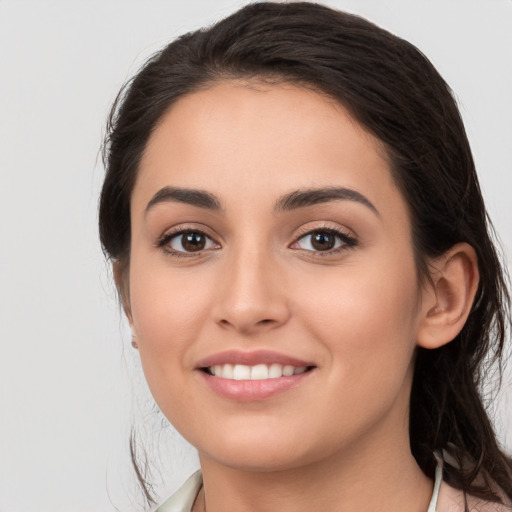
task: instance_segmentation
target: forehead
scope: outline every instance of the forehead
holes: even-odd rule
[[[290,84],[271,85],[259,83],[245,83],[232,81],[220,83],[183,97],[170,107],[150,137],[142,159],[132,201],[132,208],[141,209],[159,189],[169,185],[181,187],[206,189],[221,198],[251,199],[254,195],[270,200],[294,189],[324,186],[344,186],[374,197],[373,203],[385,191],[400,195],[394,184],[383,144],[359,125],[343,106],[323,94]]]

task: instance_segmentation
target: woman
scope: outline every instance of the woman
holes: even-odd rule
[[[499,447],[478,392],[485,358],[491,353],[499,360],[504,349],[508,296],[496,251],[489,236],[487,218],[463,124],[448,87],[426,58],[415,47],[362,19],[311,3],[260,3],[246,7],[212,27],[183,36],[152,58],[121,94],[112,111],[105,148],[107,172],[100,203],[100,240],[113,263],[115,278],[151,392],[164,415],[198,450],[202,470],[158,510],[203,511],[248,510],[388,510],[401,511],[510,510],[512,461]]]

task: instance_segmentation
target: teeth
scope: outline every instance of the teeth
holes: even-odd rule
[[[282,365],[278,364],[271,364],[269,368],[269,378],[278,378],[282,376]]]
[[[219,375],[221,375],[225,378],[232,379],[234,378],[234,369],[233,365],[229,364],[225,364],[227,365],[220,365],[221,370],[219,371]]]
[[[261,364],[254,366],[251,368],[250,377],[251,380],[261,380],[268,379],[269,375],[268,367],[264,364]]]
[[[270,365],[262,364],[252,366],[236,364],[237,365],[228,364],[212,366],[208,368],[210,374],[215,376],[233,380],[262,380],[278,378],[285,376],[299,375],[306,371],[308,367],[296,367],[289,365],[283,365],[275,363]]]
[[[241,365],[235,365],[234,368],[233,375],[233,379],[236,380],[250,380],[251,373],[251,369],[249,366]]]
[[[294,367],[289,365],[287,365],[283,367],[283,375],[286,376],[292,376],[294,372]]]

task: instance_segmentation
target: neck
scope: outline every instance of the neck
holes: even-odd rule
[[[197,501],[194,511],[223,512],[235,510],[239,512],[309,512],[316,509],[325,512],[373,512],[377,511],[412,512],[426,512],[434,484],[422,472],[410,452],[407,431],[397,434],[396,432],[383,444],[381,435],[376,436],[378,443],[367,442],[365,446],[345,449],[319,461],[279,471],[254,471],[224,466],[200,453],[204,482],[204,491]]]

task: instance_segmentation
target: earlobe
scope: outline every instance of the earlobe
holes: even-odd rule
[[[426,284],[423,294],[421,317],[417,340],[417,344],[423,348],[434,349],[452,341],[462,329],[470,313],[478,287],[479,277],[477,257],[473,247],[466,243],[460,243],[455,245],[444,254],[432,262],[430,266],[432,270],[431,275],[433,286]]]
[[[131,326],[132,324],[132,319],[129,296],[129,284],[126,271],[125,266],[119,262],[113,262],[113,273],[114,279],[118,293],[123,309],[128,320]]]

